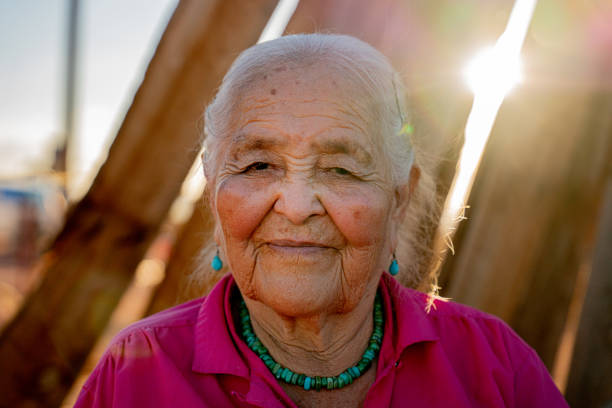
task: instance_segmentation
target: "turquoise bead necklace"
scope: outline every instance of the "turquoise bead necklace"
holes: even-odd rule
[[[345,387],[361,376],[370,367],[373,360],[377,357],[382,344],[384,320],[380,295],[376,294],[373,316],[374,320],[374,328],[367,347],[360,360],[353,366],[336,376],[329,377],[325,376],[312,376],[296,373],[276,362],[254,332],[251,323],[249,313],[244,300],[240,300],[240,317],[243,338],[251,350],[255,352],[276,378],[288,384],[298,385],[306,390],[314,390],[319,391],[323,389],[333,390]]]

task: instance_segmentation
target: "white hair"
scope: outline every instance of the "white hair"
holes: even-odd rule
[[[227,73],[215,97],[205,111],[204,167],[209,175],[217,167],[216,160],[220,155],[216,153],[224,149],[223,143],[230,140],[229,136],[236,113],[235,109],[245,91],[257,86],[273,67],[283,65],[289,68],[302,68],[317,64],[342,75],[345,89],[352,105],[357,105],[375,133],[374,141],[382,143],[383,154],[389,159],[392,181],[395,186],[409,183],[412,166],[416,166],[420,174],[418,183],[411,195],[405,221],[399,229],[399,240],[396,254],[400,267],[399,281],[408,286],[430,289],[432,283],[429,275],[432,259],[431,251],[434,232],[439,216],[439,207],[436,197],[435,184],[431,175],[430,166],[422,152],[418,132],[413,132],[405,101],[405,90],[400,76],[382,54],[366,43],[350,36],[325,34],[300,34],[282,37],[253,46],[240,54]],[[214,255],[214,241],[203,249],[198,270],[192,277],[190,285],[210,286],[211,275],[209,261]]]
[[[406,132],[400,131],[407,122],[405,103],[405,91],[400,77],[383,55],[369,45],[353,37],[342,35],[316,34],[299,34],[283,37],[256,45],[242,52],[226,74],[216,96],[205,111],[205,162],[213,157],[218,144],[229,133],[235,108],[245,90],[252,88],[275,66],[285,65],[291,68],[305,67],[316,64],[322,64],[328,69],[341,73],[342,77],[354,88],[350,93],[357,96],[350,102],[354,105],[361,105],[363,112],[377,134],[378,138],[383,144],[383,151],[390,160],[393,180],[396,185],[407,182],[413,159],[412,145]]]

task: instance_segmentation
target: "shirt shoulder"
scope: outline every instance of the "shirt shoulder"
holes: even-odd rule
[[[535,352],[505,321],[498,317],[466,305],[455,302],[451,300],[438,297],[432,299],[430,295],[406,288],[412,298],[416,300],[426,315],[428,320],[433,326],[435,331],[439,336],[442,343],[450,341],[457,342],[463,342],[471,346],[481,348],[485,346],[502,361],[510,364],[513,370],[518,370],[524,360],[537,356]]]
[[[546,367],[534,349],[529,345],[502,319],[467,306],[450,301],[441,301],[435,300],[436,308],[431,311],[431,319],[439,328],[448,334],[441,339],[441,344],[447,352],[448,359],[453,361],[455,367],[472,367],[475,377],[479,379],[474,388],[486,383],[485,372],[493,379],[490,388],[499,387],[498,391],[505,402],[505,406],[530,407],[567,407],[568,405],[554,383]],[[456,344],[461,344],[465,353],[457,353]]]
[[[164,310],[140,320],[122,329],[114,338],[112,344],[114,344],[122,341],[127,337],[136,332],[166,328],[186,326],[192,326],[196,324],[199,311],[205,297],[194,299],[189,301]]]
[[[194,334],[199,312],[205,298],[198,298],[162,311],[140,320],[122,329],[111,341],[102,360],[111,360],[114,367],[132,369],[166,365],[166,361],[172,361],[174,365],[182,367],[186,369],[190,367],[194,348]]]
[[[190,371],[193,349],[193,333],[203,298],[199,298],[167,309],[136,322],[123,329],[113,338],[102,357],[85,383],[75,406],[84,407],[129,406],[129,403],[123,404],[117,401],[132,401],[136,393],[144,398],[149,394],[143,392],[153,385],[159,395],[170,394],[171,389],[170,385],[175,378],[182,378],[182,373]],[[164,373],[164,381],[159,381],[159,373]],[[175,388],[182,384],[174,384]]]
[[[412,382],[428,378],[423,384],[423,389],[427,389],[427,384],[447,381],[442,387],[448,391],[447,396],[455,389],[458,402],[462,397],[467,406],[510,406],[533,407],[540,406],[563,407],[567,405],[552,380],[546,368],[534,350],[502,319],[471,307],[441,298],[432,298],[427,294],[397,285],[392,291],[397,310],[395,315],[402,319],[400,332],[407,333],[416,330],[428,333],[426,342],[408,344],[403,354],[408,361],[418,362],[420,378],[411,378]],[[426,372],[431,372],[431,377],[427,378]]]
[[[475,355],[487,357],[483,361],[497,364],[505,370],[516,371],[522,362],[533,350],[504,322],[499,318],[471,307],[440,298],[433,298],[428,294],[404,287],[392,278],[386,277],[383,284],[388,290],[393,333],[396,338],[397,352],[402,352],[406,347],[425,342],[434,342],[446,352],[450,360],[462,364],[461,359]]]

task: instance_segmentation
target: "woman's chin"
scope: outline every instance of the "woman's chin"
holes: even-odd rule
[[[297,276],[293,279],[288,275],[271,277],[267,276],[256,284],[257,300],[274,310],[277,314],[289,317],[307,317],[325,313],[333,313],[342,308],[343,298],[343,292],[336,279],[323,279],[319,276]]]

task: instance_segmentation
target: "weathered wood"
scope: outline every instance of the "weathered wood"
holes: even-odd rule
[[[462,223],[455,238],[456,256],[448,258],[445,269],[448,285],[443,295],[497,315],[507,321],[539,354],[547,366],[551,368],[565,322],[577,273],[585,258],[590,255],[597,215],[612,160],[612,128],[609,119],[612,115],[611,95],[597,91],[579,82],[588,70],[566,70],[577,56],[551,55],[533,44],[526,57],[539,55],[542,71],[528,73],[527,77],[542,78],[542,72],[551,72],[558,80],[526,86],[509,96],[503,105],[487,147],[469,201],[468,220]]]
[[[39,288],[30,296],[17,316],[6,328],[0,338],[0,396],[3,406],[58,406],[69,388],[93,343],[104,327],[110,314],[126,287],[136,266],[154,237],[198,152],[199,126],[201,112],[237,53],[255,43],[276,4],[276,0],[238,1],[211,1],[192,0],[181,2],[172,18],[111,149],[108,158],[87,195],[69,214],[66,225],[53,246],[51,259],[45,266],[45,277]]]
[[[566,396],[571,407],[608,407],[612,405],[612,333],[612,173],[609,173],[606,198],[602,208],[594,254],[591,266],[591,274],[583,308],[574,351]]]
[[[516,300],[517,307],[509,322],[526,341],[536,349],[546,364],[551,368],[566,321],[568,309],[571,301],[578,272],[585,260],[591,257],[599,211],[605,191],[606,178],[609,174],[612,161],[612,115],[612,94],[590,96],[584,104],[591,112],[585,112],[581,123],[574,136],[574,152],[567,156],[568,164],[564,180],[559,180],[564,171],[551,164],[549,170],[554,172],[540,182],[550,183],[548,187],[559,188],[556,202],[551,204],[548,214],[543,214],[544,226],[542,241],[538,243],[542,253],[534,258],[522,292]],[[557,152],[549,158],[556,161],[564,161],[560,144],[555,143]],[[533,204],[547,206],[547,200],[542,200],[542,189]],[[571,115],[560,115],[564,122],[571,121]],[[555,128],[548,128],[547,132],[555,133]],[[574,111],[580,109],[574,105]],[[554,191],[549,197],[555,197]]]

